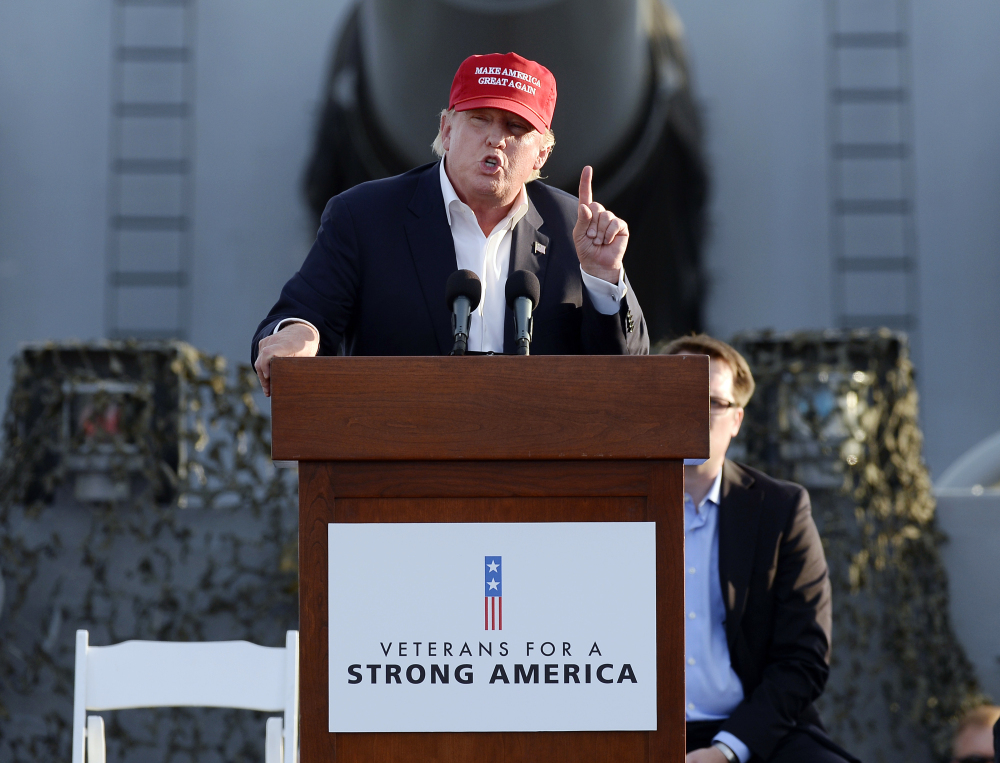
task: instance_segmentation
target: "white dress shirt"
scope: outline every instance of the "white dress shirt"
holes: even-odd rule
[[[483,290],[480,305],[470,317],[468,351],[503,353],[505,312],[506,307],[505,288],[509,268],[513,229],[528,211],[528,199],[525,186],[522,187],[508,215],[495,226],[489,236],[484,235],[472,209],[459,199],[445,169],[445,159],[439,162],[440,183],[448,222],[456,250],[457,269],[471,270],[481,279]],[[583,272],[581,267],[582,281],[596,310],[602,314],[611,315],[618,313],[627,292],[624,269],[621,269],[618,284],[613,284]],[[308,321],[298,318],[286,318],[276,324],[274,334],[290,323],[299,322],[315,327]]]
[[[494,228],[488,237],[482,232],[473,210],[459,199],[445,171],[445,160],[439,163],[440,182],[447,217],[454,241],[458,268],[472,271],[479,277],[482,284],[482,296],[479,305],[470,317],[468,350],[503,353],[505,305],[505,286],[508,274],[513,228],[529,210],[526,189],[522,187],[509,212]]]
[[[470,270],[480,278],[483,288],[483,295],[479,306],[470,319],[468,350],[502,353],[504,336],[505,298],[505,286],[508,275],[513,229],[528,210],[526,186],[522,187],[507,216],[493,229],[488,237],[484,235],[472,209],[460,200],[448,176],[443,159],[439,164],[441,187],[448,220],[455,246],[458,269]],[[627,288],[624,283],[624,269],[621,270],[618,284],[613,284],[585,273],[581,268],[581,275],[595,309],[604,314],[611,315],[618,313]]]

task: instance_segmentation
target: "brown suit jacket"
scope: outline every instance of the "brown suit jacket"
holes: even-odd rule
[[[723,466],[719,515],[719,570],[726,615],[725,627],[732,666],[742,683],[745,697],[721,727],[741,740],[759,757],[767,761],[780,741],[795,727],[823,729],[812,703],[820,696],[828,677],[831,636],[831,587],[820,537],[813,520],[808,492],[800,485],[771,478],[752,468],[727,460]]]

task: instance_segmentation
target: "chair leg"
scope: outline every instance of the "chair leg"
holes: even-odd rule
[[[266,723],[265,746],[265,763],[284,763],[283,736],[283,719],[280,717],[272,717],[267,719]]]
[[[100,716],[87,716],[87,763],[106,763],[106,752],[104,726],[103,718]]]

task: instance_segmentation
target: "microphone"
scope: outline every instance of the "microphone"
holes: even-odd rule
[[[514,312],[515,324],[515,338],[518,355],[530,355],[529,348],[533,332],[533,324],[532,311],[538,304],[540,295],[540,285],[538,279],[533,273],[523,270],[517,270],[507,278],[505,289],[505,295],[508,307]]]
[[[480,279],[472,270],[458,270],[449,277],[446,284],[446,299],[448,308],[452,313],[452,328],[454,339],[454,344],[450,355],[463,355],[467,352],[470,320],[470,313],[477,308],[480,302],[482,293],[482,285]]]

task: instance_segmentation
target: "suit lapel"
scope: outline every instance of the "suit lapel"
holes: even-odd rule
[[[412,215],[405,223],[407,237],[417,276],[442,356],[450,351],[453,339],[450,324],[450,316],[445,301],[445,288],[448,277],[457,269],[457,260],[452,233],[448,223],[441,189],[438,164],[434,164],[420,176],[416,190],[409,204],[409,209]]]
[[[542,294],[544,294],[544,277],[550,257],[548,252],[549,238],[539,231],[544,222],[528,194],[528,210],[512,231],[512,238],[508,272],[508,276],[513,274],[516,270],[524,270],[534,273],[538,279]],[[508,306],[505,310],[504,335],[504,354],[511,354],[515,353],[514,340],[515,329],[513,312]]]
[[[764,494],[762,490],[749,490],[755,481],[748,473],[732,461],[726,460],[723,467],[719,512],[719,565],[720,581],[726,612],[726,629],[727,641],[732,654],[741,619],[745,609],[757,542],[757,536]]]

